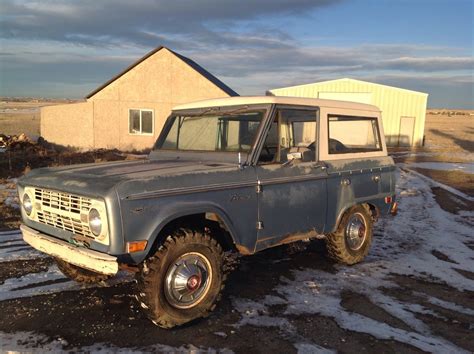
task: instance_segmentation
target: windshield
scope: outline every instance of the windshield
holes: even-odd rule
[[[236,114],[228,113],[200,115],[179,115],[172,118],[172,122],[168,127],[165,138],[160,140],[157,145],[157,149],[168,150],[203,151],[236,152],[247,152],[251,149],[259,127],[266,111],[261,111],[241,112]]]

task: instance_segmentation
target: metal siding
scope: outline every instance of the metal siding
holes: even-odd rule
[[[277,96],[291,96],[315,98],[320,98],[320,92],[361,93],[372,93],[372,104],[380,108],[382,115],[387,144],[393,144],[397,142],[400,131],[400,120],[402,116],[408,116],[415,117],[415,128],[413,138],[414,145],[421,145],[423,140],[427,99],[427,95],[398,88],[350,79],[341,79],[311,84],[270,90],[271,93]]]

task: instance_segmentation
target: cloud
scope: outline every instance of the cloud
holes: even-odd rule
[[[298,71],[307,75],[311,73],[318,74],[324,73],[328,74],[337,73],[341,74],[371,71],[375,70],[384,71],[413,71],[420,72],[461,71],[473,70],[474,59],[470,57],[424,57],[426,49],[415,50],[411,45],[406,47],[399,45],[395,47],[384,45],[369,45],[353,47],[315,47],[311,48],[298,46],[297,42],[273,48],[266,48],[257,51],[251,48],[222,50],[210,56],[206,53],[198,52],[191,54],[199,62],[206,62],[210,68],[223,75],[230,72],[230,76],[241,77],[257,72],[278,73],[284,71]],[[402,55],[408,52],[419,56],[407,57]],[[451,48],[444,48],[447,53]]]
[[[57,87],[68,88],[64,93],[82,97],[158,45],[165,45],[191,58],[217,76],[237,91],[244,94],[261,94],[270,88],[294,85],[344,77],[351,77],[433,92],[439,92],[440,83],[435,80],[442,80],[442,87],[455,87],[451,92],[459,90],[472,94],[472,75],[474,60],[466,48],[413,44],[361,43],[353,45],[316,46],[317,40],[307,42],[291,36],[283,24],[285,17],[296,15],[298,19],[310,18],[318,11],[348,0],[264,0],[260,1],[242,0],[238,1],[190,0],[99,0],[68,1],[64,0],[5,0],[0,3],[1,78],[0,95],[19,94],[36,89],[40,92],[62,92]]]
[[[474,57],[401,57],[383,61],[377,64],[376,67],[386,69],[407,70],[431,72],[446,70],[474,70]]]
[[[193,47],[199,47],[200,40],[217,45],[231,46],[245,39],[211,29],[212,25],[233,24],[239,21],[251,21],[263,16],[279,16],[291,14],[304,14],[312,10],[339,2],[341,0],[269,0],[253,1],[249,0],[227,1],[202,0],[198,1],[184,0],[157,0],[153,1],[141,0],[132,1],[124,0],[84,0],[79,2],[54,0],[34,1],[30,0],[22,1],[7,0],[1,4],[0,33],[1,38],[49,40],[71,43],[100,46],[105,44],[119,46],[123,43],[145,46],[154,46],[158,43],[164,43],[180,49],[185,43],[194,43]],[[272,41],[256,41],[255,45],[272,45]]]

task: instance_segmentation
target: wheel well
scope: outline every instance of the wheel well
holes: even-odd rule
[[[237,249],[230,232],[224,222],[217,213],[199,213],[179,217],[168,222],[161,230],[158,234],[150,251],[150,254],[153,254],[170,233],[174,231],[176,228],[183,227],[195,228],[208,233],[219,242],[224,251],[236,251]]]
[[[378,207],[373,204],[367,203],[363,203],[362,205],[367,208],[368,208],[372,216],[373,222],[376,222],[378,219],[380,215],[380,211],[379,211]]]
[[[367,209],[370,213],[372,217],[373,222],[375,222],[378,220],[380,213],[378,207],[373,204],[369,203],[363,203],[359,204],[355,204],[351,205],[345,209],[344,210],[339,216],[337,220],[336,226],[336,230],[338,228],[345,214],[353,207],[357,205],[360,205]]]

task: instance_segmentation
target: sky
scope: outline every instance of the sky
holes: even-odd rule
[[[474,93],[473,0],[212,0],[0,0],[0,96],[81,98],[154,48],[163,45],[194,60],[242,95],[264,94],[269,89],[348,77],[429,93],[429,108],[474,108]]]

